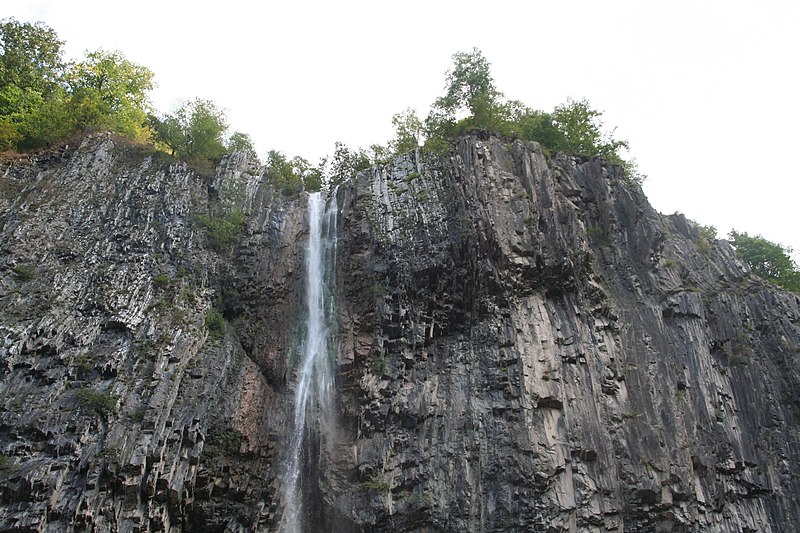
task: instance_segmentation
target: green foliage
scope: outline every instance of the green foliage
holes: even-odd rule
[[[282,153],[272,149],[268,154],[267,167],[267,176],[274,185],[285,194],[289,195],[298,194],[301,190],[314,191],[319,191],[322,187],[324,161],[315,167],[302,157],[296,156],[290,160]]]
[[[711,246],[709,242],[704,236],[699,236],[695,239],[695,243],[697,247],[699,252],[704,255],[710,254],[711,250]]]
[[[706,226],[699,226],[700,234],[695,240],[699,252],[705,255],[710,254],[712,245],[716,244],[717,238],[717,232],[716,227],[712,225]]]
[[[171,279],[168,274],[164,273],[158,273],[153,279],[153,283],[155,287],[159,289],[163,289],[169,286]]]
[[[57,91],[64,66],[61,47],[65,44],[58,37],[55,31],[42,23],[22,23],[11,18],[0,21],[0,86],[4,90],[9,87],[26,88],[36,92],[46,97]],[[7,111],[0,102],[0,112],[4,113]]]
[[[25,264],[21,264],[14,267],[13,270],[14,274],[19,281],[24,282],[30,281],[36,278],[37,273],[35,268]]]
[[[750,268],[753,273],[766,280],[793,292],[800,293],[800,270],[789,254],[793,251],[758,235],[752,237],[746,233],[733,230],[729,233],[729,238],[736,250],[737,254]]]
[[[387,358],[383,355],[379,356],[381,357],[376,357],[373,361],[372,369],[373,373],[379,376],[386,374],[388,367],[388,362]]]
[[[377,473],[369,479],[362,482],[361,485],[362,490],[368,491],[372,491],[385,493],[389,492],[391,488],[390,484],[382,479]]]
[[[501,109],[500,99],[502,95],[495,87],[490,71],[490,64],[476,47],[470,52],[459,52],[453,55],[453,68],[446,73],[445,95],[436,99],[433,105],[432,113],[429,117],[429,126],[443,133],[451,132],[455,129],[492,129],[496,121],[497,110]],[[468,116],[460,121],[460,125],[456,124],[456,118],[468,112]]]
[[[16,467],[14,460],[10,457],[0,452],[0,472],[6,473],[10,473],[14,471]]]
[[[717,238],[717,230],[715,226],[711,225],[703,226],[701,224],[700,229],[700,235],[711,243],[716,242]]]
[[[116,408],[117,400],[111,395],[101,391],[98,391],[89,387],[84,387],[77,390],[77,397],[81,407],[90,411],[99,416],[104,416],[116,412]]]
[[[216,161],[225,153],[224,135],[227,129],[227,119],[223,111],[209,100],[197,99],[183,103],[174,112],[161,117],[150,116],[150,122],[155,132],[155,138],[171,149],[173,154],[190,160],[201,159]]]
[[[293,174],[299,177],[305,191],[314,192],[320,191],[322,187],[324,162],[317,166],[313,166],[305,159],[299,156],[294,156],[290,162]]]
[[[578,101],[570,99],[566,103],[556,107],[552,115],[553,122],[558,131],[562,134],[555,148],[561,151],[573,154],[611,158],[615,157],[620,148],[627,148],[627,142],[614,140],[611,136],[603,133],[602,123],[599,119],[602,113],[592,108],[587,100],[583,99]]]
[[[246,214],[240,210],[235,210],[221,215],[198,215],[195,219],[205,228],[211,247],[218,252],[222,252],[230,248],[241,237],[246,220]]]
[[[206,317],[205,324],[211,338],[217,340],[223,338],[226,328],[226,323],[222,314],[218,310],[210,309]]]
[[[99,129],[111,130],[138,140],[148,140],[151,134],[145,115],[149,107],[147,94],[153,87],[153,73],[146,68],[128,61],[120,52],[107,52],[100,50],[88,53],[84,60],[67,66],[61,59],[61,47],[63,43],[52,29],[40,23],[20,23],[12,19],[0,23],[0,40],[2,47],[0,58],[0,148],[28,149],[48,146],[75,133]]]
[[[424,133],[424,125],[414,109],[408,108],[403,111],[392,116],[392,124],[395,129],[395,138],[390,144],[390,150],[396,154],[401,154],[414,151],[420,146]]]
[[[151,134],[147,121],[147,112],[149,105],[147,94],[153,87],[153,73],[147,68],[129,61],[119,51],[109,52],[98,50],[88,53],[85,60],[76,64],[69,69],[67,77],[71,95],[69,107],[78,129],[83,131],[101,129],[111,130],[137,140],[147,140]]]
[[[255,162],[256,164],[260,164],[260,160],[254,147],[250,136],[251,135],[237,131],[230,135],[227,145],[227,151],[232,153],[237,151],[246,153],[249,161]]]
[[[607,133],[600,118],[602,113],[592,108],[586,100],[569,100],[549,113],[533,109],[518,101],[505,101],[501,92],[497,90],[490,72],[490,64],[477,48],[470,52],[453,54],[453,66],[447,73],[444,95],[436,99],[424,124],[425,148],[427,152],[442,153],[449,148],[449,140],[472,131],[488,131],[511,137],[537,142],[548,149],[592,157],[601,157],[622,169],[623,178],[628,182],[641,183],[645,177],[638,170],[635,160],[622,158],[621,152],[628,149],[628,142],[614,138],[613,133]],[[397,131],[396,144],[404,147],[413,146],[414,136],[406,132],[414,129],[413,116],[407,111],[405,115],[395,116],[393,123]]]
[[[427,137],[425,145],[426,150],[436,153],[448,148],[447,140],[473,131],[490,131],[503,134],[508,128],[510,107],[501,101],[502,94],[495,89],[492,78],[488,71],[489,64],[475,48],[472,53],[458,53],[454,55],[454,68],[447,73],[446,94],[435,101],[425,121],[425,129]],[[473,73],[468,69],[476,69]]]
[[[204,451],[211,456],[230,456],[238,454],[242,444],[245,440],[244,435],[236,429],[214,426],[208,431],[206,447]]]
[[[344,144],[336,141],[334,153],[332,158],[329,181],[331,185],[337,185],[354,176],[358,173],[371,167],[373,163],[368,153],[364,149],[353,150],[349,148]]]
[[[63,83],[65,65],[62,60],[62,44],[54,30],[41,23],[21,23],[12,18],[0,22],[0,149],[36,147],[41,138],[49,137],[41,123],[48,115],[44,107],[52,108],[64,106],[65,94]],[[45,123],[53,123],[54,130],[70,129],[54,122],[65,115],[59,112]]]
[[[537,142],[550,149],[555,149],[565,143],[563,134],[555,124],[552,114],[530,108],[517,101],[509,103],[509,120],[502,132],[509,136]]]
[[[47,100],[40,100],[26,110],[22,111],[18,123],[18,131],[20,135],[20,140],[14,148],[23,149],[32,149],[50,146],[57,142],[70,136],[78,131],[78,126],[72,114],[67,93]]]

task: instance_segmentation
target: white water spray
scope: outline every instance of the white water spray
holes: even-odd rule
[[[306,509],[303,494],[305,481],[301,475],[306,467],[304,463],[304,448],[308,443],[306,437],[306,423],[317,424],[326,434],[333,415],[333,367],[329,345],[329,322],[333,307],[329,297],[331,273],[335,272],[336,224],[336,193],[334,189],[327,209],[323,211],[323,201],[320,192],[310,193],[308,203],[309,235],[305,259],[306,275],[305,282],[307,319],[301,362],[298,372],[295,399],[294,422],[290,445],[290,455],[284,488],[285,506],[280,530],[287,533],[301,533],[302,525],[310,511]]]

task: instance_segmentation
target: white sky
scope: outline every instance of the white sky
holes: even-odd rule
[[[800,3],[795,0],[551,1],[382,1],[234,0],[210,3],[198,1],[3,0],[0,16],[47,23],[66,41],[66,57],[79,58],[87,49],[121,50],[129,59],[154,70],[158,86],[152,96],[158,110],[169,111],[183,98],[209,98],[227,111],[232,129],[250,133],[262,158],[270,148],[313,161],[332,152],[335,140],[355,147],[386,142],[392,135],[391,114],[413,106],[424,117],[432,101],[443,92],[444,77],[453,53],[478,47],[491,63],[496,85],[509,98],[521,100],[534,108],[549,110],[569,97],[588,99],[619,138],[627,139],[642,172],[649,176],[643,187],[654,207],[667,214],[678,210],[701,223],[716,225],[722,237],[732,228],[763,236],[800,250],[797,208],[800,174],[791,160],[799,152],[800,96]]]

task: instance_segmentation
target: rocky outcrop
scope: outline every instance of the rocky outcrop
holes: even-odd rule
[[[332,507],[354,509],[354,521],[381,530],[463,531],[792,531],[800,521],[797,493],[798,408],[793,391],[798,390],[798,297],[769,287],[749,275],[726,241],[708,242],[693,223],[678,215],[663,217],[651,208],[639,189],[621,184],[618,171],[599,162],[559,155],[551,159],[533,144],[467,137],[443,164],[429,165],[412,156],[360,176],[343,192],[339,272],[342,290],[342,359],[353,363],[341,382],[354,450],[352,465],[367,495],[336,486]]]
[[[273,206],[274,194],[240,155],[225,160],[214,176],[203,176],[161,154],[103,135],[87,138],[80,147],[44,157],[6,161],[3,170],[2,239],[0,353],[0,451],[4,457],[0,498],[0,529],[16,531],[58,531],[90,529],[112,531],[251,529],[274,513],[274,455],[282,421],[264,414],[283,403],[269,383],[285,372],[287,354],[278,348],[291,345],[291,331],[284,327],[286,314],[295,314],[305,226],[302,209],[289,201]],[[225,230],[242,210],[250,211],[245,239]]]
[[[800,522],[798,450],[800,371],[800,300],[749,275],[725,241],[707,241],[695,224],[679,215],[663,216],[652,210],[639,189],[622,183],[618,171],[599,160],[546,154],[535,144],[472,136],[460,140],[444,159],[411,154],[353,177],[336,189],[339,203],[336,309],[339,415],[336,432],[312,431],[317,522],[328,531],[715,531],[793,531]],[[0,530],[19,531],[276,531],[282,512],[281,480],[292,410],[293,375],[301,329],[305,196],[282,197],[241,153],[229,157],[208,177],[164,156],[101,134],[50,155],[4,161],[0,174],[0,308]]]

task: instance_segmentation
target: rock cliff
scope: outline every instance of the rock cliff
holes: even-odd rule
[[[354,176],[336,188],[339,209],[335,292],[338,417],[310,428],[306,460],[316,531],[511,532],[794,531],[800,523],[800,299],[752,277],[725,241],[707,241],[695,224],[680,215],[663,216],[651,209],[640,189],[623,184],[617,170],[597,160],[545,154],[536,144],[474,136],[460,139],[447,156],[432,159],[413,153]],[[74,147],[35,157],[5,159],[0,170],[0,531],[278,531],[285,501],[282,486],[302,319],[306,195],[284,198],[242,154],[231,155],[209,173],[106,135],[95,135]]]

